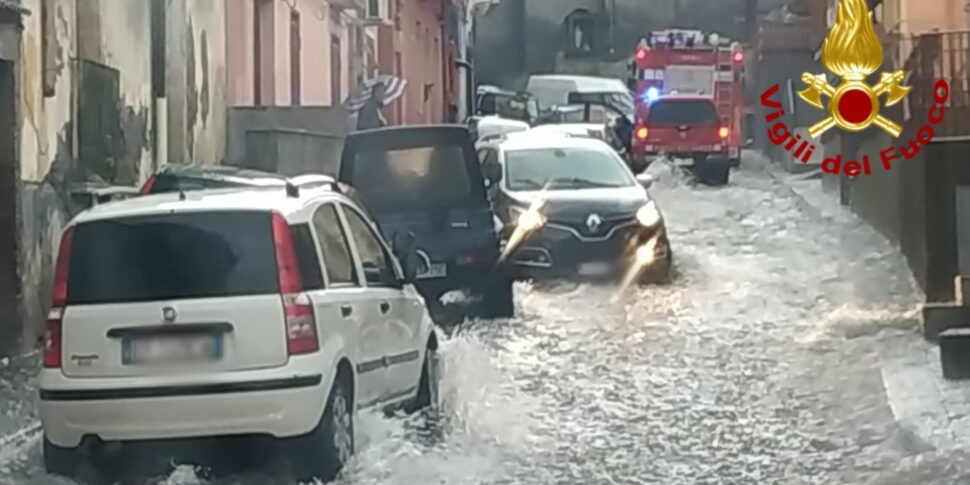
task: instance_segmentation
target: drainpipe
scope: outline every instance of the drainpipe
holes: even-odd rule
[[[456,60],[455,62],[458,67],[463,69],[465,73],[466,86],[465,99],[466,118],[475,115],[475,97],[476,89],[474,77],[474,68],[473,64],[465,60]]]
[[[610,13],[610,26],[609,30],[610,38],[610,53],[611,55],[615,54],[616,50],[616,37],[615,32],[617,21],[616,0],[611,0]]]

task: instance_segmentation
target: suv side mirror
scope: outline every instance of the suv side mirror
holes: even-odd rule
[[[392,245],[392,249],[396,257],[399,261],[404,274],[404,279],[406,283],[411,283],[415,281],[420,263],[416,248],[416,240],[415,235],[411,232],[399,232],[394,235]]]
[[[653,186],[654,180],[653,176],[645,173],[642,173],[635,176],[638,183],[646,189],[648,189]]]

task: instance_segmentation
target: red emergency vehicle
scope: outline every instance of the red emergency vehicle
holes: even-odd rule
[[[635,52],[631,85],[635,87],[637,103],[635,125],[631,142],[634,159],[646,159],[664,153],[680,158],[692,158],[696,163],[709,158],[728,158],[735,167],[740,158],[742,143],[743,95],[742,85],[744,62],[744,52],[740,44],[695,30],[665,30],[652,33],[641,41]]]

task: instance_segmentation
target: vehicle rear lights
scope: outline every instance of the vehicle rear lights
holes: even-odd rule
[[[725,127],[721,127],[719,130],[719,134],[718,132],[720,138],[725,139],[729,136],[729,129]]]
[[[63,315],[67,300],[68,282],[70,259],[74,228],[70,226],[62,235],[55,265],[55,270],[52,307],[47,317],[44,336],[44,343],[43,366],[47,368],[60,368],[62,364],[62,327]]]
[[[150,194],[156,181],[156,177],[152,175],[145,183],[140,190],[140,194]]]
[[[646,49],[641,48],[636,51],[636,59],[641,61],[647,58],[647,53]]]
[[[315,317],[309,296],[304,291],[303,284],[290,228],[287,222],[280,214],[274,213],[272,217],[272,225],[280,289],[284,310],[285,328],[287,339],[287,350],[289,355],[297,355],[315,352],[319,350],[319,344]]]
[[[735,63],[739,63],[743,62],[744,58],[744,54],[743,51],[738,51],[734,53],[733,58],[733,59]]]
[[[648,137],[649,131],[646,127],[641,127],[637,129],[636,133],[636,137],[639,139],[644,140]]]

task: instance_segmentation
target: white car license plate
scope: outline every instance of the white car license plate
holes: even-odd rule
[[[422,279],[438,278],[442,278],[447,276],[447,265],[444,263],[434,263],[429,266],[427,271],[417,276]]]
[[[128,364],[159,364],[197,362],[206,362],[220,359],[222,355],[222,336],[218,334],[207,334],[203,335],[162,337],[151,337],[131,339],[123,341],[123,363]]]
[[[580,275],[585,276],[602,276],[608,274],[610,270],[609,264],[601,262],[591,262],[589,263],[584,263],[580,265],[578,270]]]

